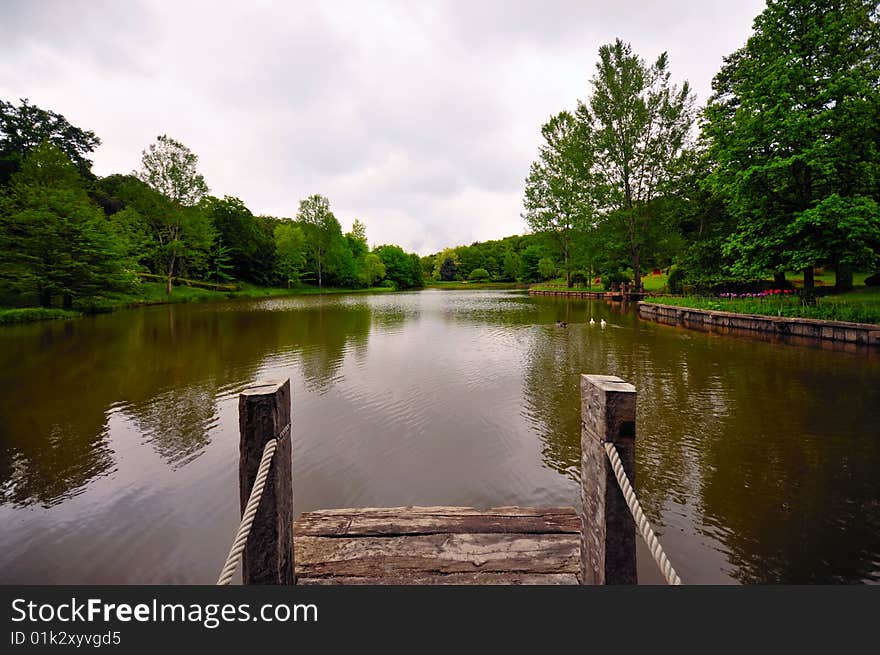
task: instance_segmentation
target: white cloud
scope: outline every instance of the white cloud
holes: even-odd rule
[[[522,184],[539,143],[539,127],[549,116],[587,96],[598,46],[620,36],[647,60],[668,49],[674,80],[689,79],[703,102],[722,57],[742,45],[763,2],[566,2],[512,1],[274,3],[41,1],[3,2],[0,29],[0,97],[11,101],[21,97],[65,115],[72,123],[95,131],[104,142],[93,157],[98,175],[137,169],[141,150],[162,132],[183,141],[200,156],[200,166],[215,194],[240,196],[255,213],[293,216],[300,199],[312,193],[325,194],[345,227],[358,217],[367,224],[370,243],[394,242],[423,254],[445,247],[525,231],[520,215]]]

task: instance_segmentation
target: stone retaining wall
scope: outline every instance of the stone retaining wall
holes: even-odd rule
[[[725,328],[736,330],[743,330],[820,340],[876,346],[880,346],[880,325],[800,318],[779,317],[706,310],[646,302],[638,302],[638,318],[673,325],[679,325],[684,327]]]

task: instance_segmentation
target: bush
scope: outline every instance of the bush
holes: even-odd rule
[[[482,268],[474,268],[468,276],[468,280],[473,281],[481,282],[482,281],[487,281],[490,279],[490,275],[486,269]]]
[[[865,279],[865,286],[874,287],[880,286],[880,271],[870,276]]]
[[[614,285],[619,286],[624,283],[630,282],[629,277],[619,271],[616,271],[602,276],[602,284],[605,291],[609,290]]]
[[[670,271],[667,281],[667,287],[670,293],[675,294],[683,294],[683,285],[685,278],[685,271],[677,266],[673,266]]]
[[[389,279],[384,279],[386,280],[383,280],[379,287],[384,288],[397,289],[397,285],[396,284],[393,280]]]

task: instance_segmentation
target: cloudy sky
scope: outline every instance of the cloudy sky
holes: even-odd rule
[[[200,156],[200,165],[213,194],[238,196],[257,214],[294,216],[300,199],[315,192],[326,195],[345,230],[356,217],[366,223],[371,244],[394,242],[425,255],[443,247],[525,232],[521,210],[523,181],[540,142],[539,127],[549,116],[586,98],[599,46],[620,36],[649,61],[668,50],[674,80],[689,79],[702,105],[722,59],[745,41],[764,0],[590,0],[570,1],[530,0],[261,2],[77,0],[0,0],[0,98],[11,101],[26,97],[39,106],[64,114],[74,125],[94,130],[103,142],[94,155],[94,172],[101,175],[138,169],[141,151],[160,133],[176,137]]]

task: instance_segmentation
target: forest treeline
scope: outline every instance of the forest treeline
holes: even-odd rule
[[[213,197],[198,169],[198,157],[177,140],[163,134],[143,152],[141,169],[133,173],[95,177],[88,157],[101,142],[93,132],[72,125],[61,115],[23,101],[18,104],[0,100],[0,305],[84,308],[109,291],[134,292],[143,279],[154,275],[165,281],[167,294],[172,294],[172,281],[181,278],[211,281],[219,285],[237,280],[263,286],[289,286],[301,284],[349,288],[384,286],[404,289],[423,287],[420,258],[396,245],[368,246],[365,223],[355,219],[345,234],[326,197],[316,194],[302,200],[294,218],[254,215],[238,197]]]
[[[880,23],[874,0],[771,0],[754,22],[752,35],[744,46],[724,59],[706,106],[698,111],[688,83],[672,84],[668,56],[664,53],[649,64],[621,40],[602,46],[586,99],[550,118],[541,128],[542,146],[525,182],[523,218],[536,239],[528,241],[528,256],[516,251],[517,238],[448,250],[446,270],[466,278],[476,269],[529,281],[565,276],[570,286],[581,278],[600,276],[607,282],[631,280],[638,285],[645,270],[670,269],[669,290],[729,288],[773,277],[775,285],[784,285],[786,271],[803,275],[805,293],[812,293],[815,267],[835,270],[839,289],[851,287],[853,270],[875,270],[880,252]]]

